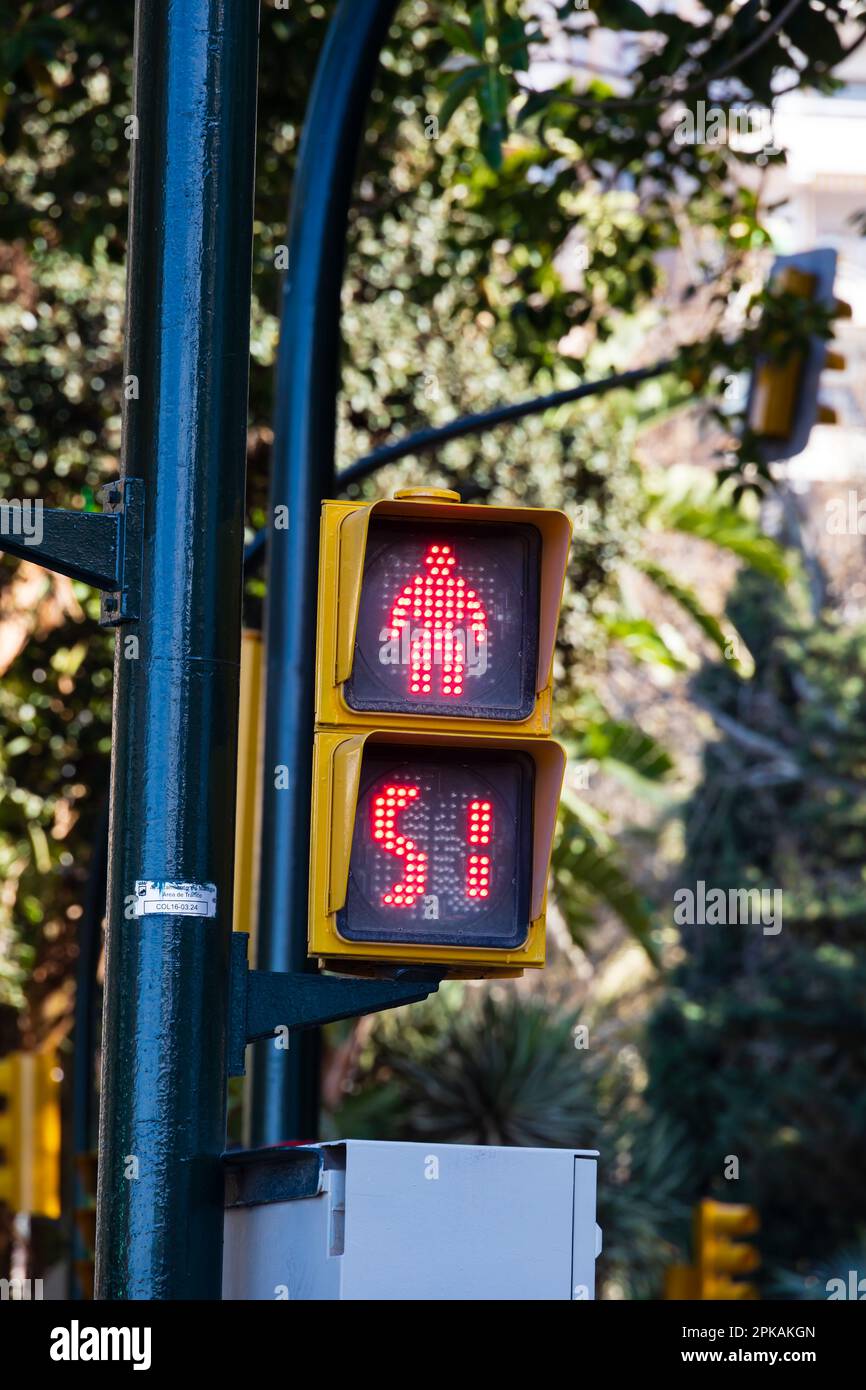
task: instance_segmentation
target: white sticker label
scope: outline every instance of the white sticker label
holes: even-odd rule
[[[139,881],[135,882],[135,917],[155,914],[206,917],[216,916],[216,886],[212,884],[202,884],[173,881]]]

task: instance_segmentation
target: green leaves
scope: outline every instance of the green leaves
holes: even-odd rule
[[[478,64],[471,67],[462,69],[454,78],[448,86],[438,113],[439,130],[444,131],[454,114],[468,97],[476,91],[486,69]]]
[[[574,1045],[579,1012],[515,991],[481,992],[448,985],[423,1005],[376,1020],[375,1052],[364,1079],[368,1105],[348,1111],[363,1133],[375,1132],[365,1126],[379,1124],[382,1086],[391,1087],[394,1102],[389,1133],[397,1138],[518,1146],[566,1146],[594,1144],[599,1122],[594,1090],[601,1069],[591,1053]]]
[[[743,640],[729,621],[722,622],[705,608],[695,591],[676,580],[666,570],[648,561],[641,561],[640,568],[663,592],[676,601],[697,624],[725,659],[729,661],[738,674],[748,678],[754,671],[754,662]]]
[[[682,649],[670,633],[664,636],[657,626],[648,619],[621,614],[605,615],[601,621],[611,638],[621,642],[636,660],[666,667],[672,670],[682,671],[688,669],[688,663],[683,656]]]
[[[679,531],[707,541],[731,552],[760,573],[784,585],[791,577],[791,565],[783,549],[761,530],[755,506],[750,511],[745,499],[735,500],[735,486],[732,481],[720,485],[713,473],[686,465],[648,474],[646,480],[649,501],[644,520],[651,529]]]
[[[475,4],[470,13],[470,29],[475,43],[479,52],[483,51],[485,41],[488,31],[486,9],[484,3]]]
[[[790,566],[784,551],[761,531],[757,514],[742,500],[734,501],[734,483],[719,485],[714,474],[684,465],[645,476],[647,493],[644,521],[650,530],[679,531],[731,552],[759,573],[782,585],[790,579]],[[682,609],[740,677],[749,678],[754,672],[754,662],[745,640],[730,621],[709,611],[696,591],[647,556],[634,562],[655,586]],[[600,621],[611,638],[622,643],[636,660],[680,672],[697,666],[697,660],[678,630],[628,612],[601,614]]]
[[[592,905],[599,901],[605,904],[623,921],[654,963],[659,964],[658,950],[652,936],[654,922],[648,902],[631,880],[613,841],[577,803],[565,798],[560,809],[560,833],[553,852],[552,869],[557,906],[565,919],[574,940],[579,944],[585,944],[588,928],[593,919]]]
[[[64,38],[64,24],[53,15],[21,15],[19,6],[13,7],[20,12],[13,18],[4,4],[0,11],[0,87],[14,80],[26,86],[33,82],[37,89],[41,81],[46,80],[51,84],[46,64],[55,59]]]
[[[480,45],[477,40],[475,33],[467,26],[443,15],[439,20],[439,28],[444,39],[455,51],[478,57],[483,55],[483,36]]]
[[[502,147],[508,131],[507,114],[509,87],[505,78],[496,65],[490,64],[478,85],[476,95],[482,115],[480,138],[481,151],[491,168],[498,171],[502,167],[503,157]]]
[[[440,19],[439,26],[442,36],[455,52],[480,60],[469,67],[462,67],[449,79],[445,68],[445,93],[439,114],[440,130],[446,127],[454,114],[470,97],[474,98],[480,115],[479,148],[490,169],[498,173],[503,168],[503,145],[509,133],[508,106],[517,89],[513,75],[529,67],[529,43],[536,34],[528,32],[523,19],[514,15],[500,18],[498,6],[492,23],[483,5],[476,5],[471,11],[468,25],[450,18]]]
[[[593,11],[600,26],[615,31],[644,32],[658,29],[659,25],[655,16],[646,13],[635,0],[593,0]]]
[[[529,66],[529,43],[531,38],[537,37],[537,34],[528,34],[523,22],[520,18],[515,17],[505,22],[499,35],[500,56],[515,71],[526,71]]]
[[[604,715],[591,723],[576,744],[575,755],[582,760],[589,759],[615,771],[622,767],[627,768],[641,778],[653,782],[664,780],[673,771],[674,763],[667,751],[651,736],[637,726]]]

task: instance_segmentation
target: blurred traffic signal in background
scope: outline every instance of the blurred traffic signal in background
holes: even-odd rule
[[[760,1256],[754,1245],[743,1239],[756,1233],[760,1225],[757,1210],[751,1206],[704,1199],[694,1208],[693,1229],[694,1263],[690,1265],[678,1264],[669,1266],[665,1272],[664,1299],[672,1301],[707,1300],[717,1301],[740,1300],[755,1300],[759,1297],[756,1287],[742,1278],[760,1267]]]
[[[786,459],[803,452],[815,423],[835,423],[835,412],[819,402],[820,375],[824,369],[844,370],[846,360],[828,348],[827,338],[817,331],[808,335],[801,344],[786,345],[787,336],[780,327],[780,342],[773,352],[773,333],[768,334],[770,350],[756,365],[751,379],[747,410],[749,426],[757,437],[761,456],[767,462]],[[851,317],[851,307],[834,297],[837,256],[834,249],[822,249],[776,258],[769,280],[771,290],[802,300],[804,315],[812,306],[831,318]]]
[[[457,494],[416,488],[382,503],[325,502],[321,529],[309,936],[310,951],[338,969],[366,972],[390,963],[435,963],[455,975],[513,974],[544,963],[544,902],[564,761],[562,749],[550,739],[552,662],[571,528],[565,514],[553,510],[462,505]]]
[[[17,1213],[20,1193],[20,1078],[17,1053],[0,1060],[0,1200]]]
[[[0,1060],[0,1199],[15,1213],[24,1213],[56,1219],[60,1217],[60,1167],[61,1133],[60,1084],[63,1075],[55,1050],[37,1053],[13,1053]]]
[[[697,1273],[697,1297],[708,1300],[738,1300],[757,1299],[758,1295],[754,1285],[744,1281],[741,1276],[751,1273],[760,1266],[760,1257],[755,1247],[743,1238],[756,1234],[759,1228],[758,1214],[755,1207],[704,1199],[698,1205],[695,1214],[695,1261]]]

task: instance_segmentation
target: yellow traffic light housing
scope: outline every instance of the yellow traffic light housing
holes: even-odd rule
[[[325,502],[322,516],[308,949],[333,969],[369,974],[401,964],[435,964],[453,976],[512,975],[544,964],[545,889],[566,756],[550,736],[553,651],[571,532],[567,516],[554,510],[463,505],[454,494],[419,489],[375,504]]]
[[[0,1059],[0,1202],[5,1203],[14,1213],[19,1210],[21,1179],[20,1170],[21,1152],[21,1080],[18,1053]]]
[[[820,375],[823,370],[845,370],[845,358],[829,349],[823,337],[814,333],[802,350],[793,350],[780,359],[767,358],[758,362],[752,375],[747,411],[750,428],[758,438],[762,456],[769,462],[793,457],[806,447],[812,427],[817,423],[836,423],[835,411],[819,402]],[[835,250],[824,248],[776,259],[770,278],[774,287],[808,302],[823,305],[834,318],[850,317],[851,308],[833,294],[837,259]]]
[[[60,1162],[61,1140],[60,1082],[62,1075],[56,1052],[49,1050],[41,1053],[14,1053],[0,1060],[0,1197],[13,1211],[34,1214],[56,1219],[60,1216]]]
[[[368,504],[325,502],[321,530],[317,671],[317,724],[326,726],[414,728],[477,731],[481,721],[487,731],[549,735],[553,652],[571,533],[570,521],[561,511],[532,508],[497,508],[459,503],[458,493],[417,489],[398,493],[395,499]]]
[[[310,936],[310,952],[335,962],[434,962],[450,965],[449,974],[476,977],[504,969],[509,973],[544,965],[544,914],[551,848],[565,761],[563,750],[551,740],[408,733],[396,741],[388,730],[363,733],[330,732],[317,734],[314,763]]]
[[[760,1266],[760,1257],[754,1246],[742,1238],[756,1234],[760,1225],[757,1210],[747,1205],[720,1202],[705,1198],[698,1205],[695,1216],[695,1242],[699,1297],[708,1300],[752,1300],[758,1297],[756,1287],[738,1277],[752,1272]]]
[[[750,404],[750,425],[758,436],[781,440],[791,435],[793,429],[801,379],[803,374],[804,356],[802,352],[794,352],[781,361],[768,360],[760,364],[756,370]],[[814,299],[817,288],[817,276],[790,265],[781,268],[772,278],[775,288],[808,300]]]

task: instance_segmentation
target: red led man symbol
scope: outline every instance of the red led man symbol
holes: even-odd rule
[[[405,632],[409,633],[410,693],[423,696],[431,693],[434,664],[442,669],[439,686],[443,695],[458,699],[464,692],[468,633],[477,651],[487,642],[487,615],[475,591],[467,585],[464,579],[455,575],[457,563],[452,547],[431,543],[424,558],[425,571],[416,575],[404,588],[395,601],[390,616],[390,639],[403,642]]]
[[[418,851],[413,840],[398,833],[397,817],[399,812],[420,796],[420,788],[416,786],[389,784],[374,799],[372,809],[372,822],[373,838],[381,843],[382,849],[405,862],[404,877],[382,896],[382,903],[391,906],[414,906],[416,897],[424,893],[427,876],[427,854]]]

